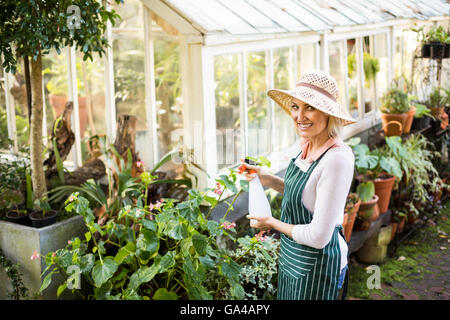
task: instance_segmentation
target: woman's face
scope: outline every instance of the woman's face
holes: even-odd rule
[[[327,129],[328,121],[329,116],[315,108],[304,102],[300,100],[293,98],[291,108],[291,116],[294,121],[296,125],[296,129],[299,135],[303,138],[309,139],[313,139],[323,135],[328,137]]]

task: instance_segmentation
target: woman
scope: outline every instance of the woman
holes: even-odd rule
[[[301,152],[291,160],[286,172],[284,180],[276,176],[265,173],[261,168],[245,164],[247,168],[255,170],[264,186],[270,187],[283,194],[281,221],[271,217],[262,217],[246,216],[257,221],[256,228],[263,230],[275,229],[281,232],[278,285],[278,299],[337,299],[346,272],[348,248],[342,230],[343,217],[346,199],[353,179],[354,157],[351,148],[345,145],[339,137],[339,131],[343,126],[356,122],[338,103],[338,87],[336,81],[329,75],[321,71],[314,71],[305,73],[295,88],[289,91],[281,90],[269,90],[268,95],[292,117],[297,132],[301,138]],[[251,180],[255,175],[246,174],[247,179]]]

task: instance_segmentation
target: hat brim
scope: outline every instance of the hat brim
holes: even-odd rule
[[[291,90],[272,89],[267,92],[268,96],[271,98],[289,114],[291,114],[292,99],[295,98],[302,101],[327,114],[342,120],[344,126],[357,122],[341,107],[339,103],[333,101],[329,98],[319,92],[307,87],[298,87]]]

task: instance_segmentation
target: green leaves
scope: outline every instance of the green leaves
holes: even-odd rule
[[[195,249],[197,253],[201,256],[205,255],[206,253],[206,247],[208,243],[207,238],[205,235],[195,234],[192,237],[192,242]]]
[[[356,189],[356,191],[358,194],[358,195],[362,202],[366,202],[372,200],[373,197],[375,193],[375,187],[373,182],[371,181],[366,181],[368,182],[363,182],[358,185]]]
[[[168,292],[166,288],[159,288],[155,293],[152,299],[155,300],[178,300],[178,297],[176,293],[174,292]]]
[[[159,239],[156,233],[153,231],[148,230],[144,229],[145,230],[142,230],[138,237],[136,241],[136,247],[141,250],[146,252],[153,253],[157,252],[159,248]]]
[[[118,265],[114,260],[110,259],[103,260],[103,264],[100,263],[94,266],[92,270],[92,278],[94,282],[96,287],[100,287],[110,279],[118,269]]]
[[[137,290],[142,283],[146,283],[152,280],[159,271],[161,266],[154,264],[152,266],[148,267],[142,267],[135,272],[133,274],[130,279],[129,283],[128,288],[133,290]]]
[[[119,265],[123,263],[129,256],[134,255],[135,251],[136,251],[136,247],[135,243],[131,242],[128,242],[125,246],[120,248],[114,259],[115,262]]]
[[[168,234],[168,236],[172,238],[172,239],[179,240],[186,238],[188,236],[188,232],[186,226],[182,223],[173,222],[172,227],[169,231]]]

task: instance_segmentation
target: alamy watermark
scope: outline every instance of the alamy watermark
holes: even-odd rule
[[[381,274],[380,267],[377,265],[371,265],[366,268],[366,273],[371,274],[368,278],[366,282],[367,288],[371,290],[374,289],[381,289]]]
[[[70,30],[79,29],[80,29],[81,25],[81,19],[80,8],[76,5],[71,5],[67,8],[66,13],[68,14],[67,19],[67,25]]]

